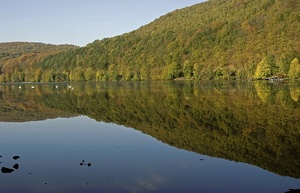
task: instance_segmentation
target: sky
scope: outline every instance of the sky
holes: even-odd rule
[[[18,41],[33,42],[38,42],[54,44],[71,44],[79,46],[83,46],[96,40],[123,34],[129,32],[149,23],[163,15],[175,10],[203,2],[206,0],[1,0],[0,7],[0,42],[14,42]]]

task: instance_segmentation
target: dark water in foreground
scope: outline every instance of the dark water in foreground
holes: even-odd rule
[[[57,89],[55,84],[35,84],[11,85],[0,85],[0,169],[0,192],[44,192],[73,192],[187,192],[220,193],[233,192],[283,193],[300,187],[300,86],[296,83],[274,84],[266,83],[156,82],[152,83],[144,82],[115,82],[111,83],[87,83],[59,84]],[[8,174],[3,168],[12,169]]]

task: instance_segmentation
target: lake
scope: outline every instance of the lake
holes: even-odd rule
[[[167,81],[163,82],[118,82],[39,84],[0,84],[0,169],[0,192],[29,193],[77,193],[122,192],[126,193],[153,192],[248,193],[283,193],[300,187],[300,82],[218,82]]]

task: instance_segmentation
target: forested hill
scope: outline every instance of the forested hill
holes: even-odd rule
[[[43,72],[41,81],[74,81],[97,80],[121,80],[190,79],[241,79],[262,78],[273,76],[296,78],[300,78],[300,66],[299,62],[300,56],[300,0],[209,0],[202,3],[166,14],[149,24],[129,33],[120,36],[98,40],[84,47],[54,56],[49,57],[41,62],[37,62],[35,67]]]
[[[28,42],[8,42],[6,43],[0,43],[0,71],[1,79],[7,82],[33,81],[40,81],[34,78],[33,74],[39,72],[34,64],[39,63],[44,59],[50,56],[73,49],[78,47],[71,45],[56,45],[40,43]]]
[[[22,54],[29,53],[39,53],[44,52],[55,51],[60,50],[58,51],[63,51],[70,48],[74,48],[77,46],[69,45],[56,45],[40,43],[28,42],[7,42],[5,43],[0,43],[0,57],[1,59],[9,57],[17,57]]]

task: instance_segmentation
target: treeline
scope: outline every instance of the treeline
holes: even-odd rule
[[[85,47],[51,56],[35,63],[34,68],[39,81],[43,82],[54,81],[121,80],[161,80],[184,79],[227,80],[241,80],[274,76],[296,79],[300,77],[300,32],[300,1],[296,0],[210,0],[202,3],[166,14],[149,24],[129,33],[119,36],[95,41]],[[2,81],[9,82],[13,79],[6,79],[3,74]]]
[[[58,112],[57,116],[77,114],[88,116],[98,121],[110,122],[137,129],[162,141],[173,146],[206,155],[252,164],[276,173],[293,177],[300,178],[300,143],[299,139],[300,111],[300,99],[299,84],[288,85],[284,84],[271,84],[263,82],[222,82],[210,83],[196,81],[186,82],[177,81],[155,82],[138,82],[131,81],[127,82],[107,82],[72,84],[75,90],[69,89],[67,84],[59,84],[57,89],[56,84],[36,85],[35,89],[31,89],[31,85],[22,85],[21,89],[8,85],[1,85],[0,89],[3,93],[0,102],[6,106],[23,109],[23,113],[35,109],[40,114],[52,112]],[[17,97],[22,100],[11,100]]]

